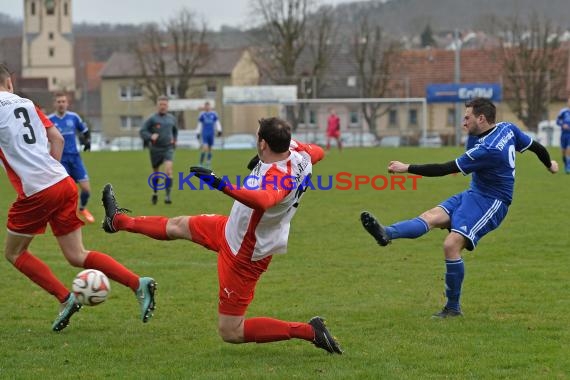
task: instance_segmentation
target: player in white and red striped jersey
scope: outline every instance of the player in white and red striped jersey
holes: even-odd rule
[[[188,239],[218,253],[219,305],[219,333],[223,340],[230,343],[264,343],[298,338],[306,340],[331,353],[342,354],[339,344],[326,328],[322,318],[314,317],[308,323],[290,322],[264,317],[245,319],[246,309],[253,299],[255,287],[262,273],[266,271],[274,254],[286,253],[291,220],[295,213],[312,172],[312,165],[324,158],[324,151],[320,147],[291,140],[291,127],[286,121],[279,118],[260,119],[257,147],[259,160],[245,184],[233,185],[224,181],[210,170],[202,167],[191,167],[190,172],[235,200],[229,216],[212,215],[183,216],[172,218],[156,216],[129,217],[117,205],[111,184],[106,185],[102,195],[106,214],[102,229],[111,234],[120,230],[142,234],[160,240]]]
[[[43,289],[57,298],[61,305],[61,310],[52,326],[53,331],[60,331],[67,326],[72,315],[80,309],[81,305],[76,298],[54,274],[46,264],[30,252],[29,247],[35,235],[44,233],[49,224],[67,261],[73,266],[100,270],[110,278],[134,290],[141,304],[143,322],[147,321],[154,307],[154,293],[155,283],[153,279],[146,277],[141,278],[107,255],[99,252],[86,250],[83,245],[81,231],[83,223],[76,215],[78,197],[75,184],[59,161],[63,148],[63,138],[58,130],[32,101],[14,94],[9,71],[5,65],[0,64],[0,162],[7,172],[10,181],[17,193],[17,198],[8,211],[7,232],[5,247],[5,256],[18,270]],[[48,152],[48,141],[51,148]]]

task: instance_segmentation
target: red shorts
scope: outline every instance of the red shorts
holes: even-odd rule
[[[251,261],[251,255],[240,251],[237,255],[233,254],[225,238],[225,227],[228,216],[205,214],[190,217],[189,228],[194,242],[218,253],[219,306],[217,311],[221,314],[236,316],[243,316],[254,297],[254,293],[257,282],[270,263],[272,255],[258,261]]]
[[[329,131],[331,132],[327,132],[327,137],[332,138],[339,138],[340,136],[340,132],[338,131]]]
[[[73,180],[69,176],[63,180],[29,197],[18,198],[9,209],[7,226],[8,230],[14,233],[25,235],[35,235],[44,233],[48,222],[54,235],[59,236],[65,235],[81,227],[85,224],[78,218],[76,213],[78,201],[77,189]]]

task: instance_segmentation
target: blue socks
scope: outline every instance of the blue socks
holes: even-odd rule
[[[446,307],[455,310],[460,311],[460,305],[459,301],[461,293],[461,288],[465,272],[464,263],[462,258],[451,260],[446,259],[445,288],[445,292],[447,299]]]
[[[406,238],[414,239],[419,237],[429,232],[429,227],[423,219],[416,217],[416,218],[396,223],[390,226],[386,227],[386,232],[391,239]]]
[[[80,194],[80,208],[81,210],[84,209],[87,203],[90,196],[90,192],[85,191],[81,191]]]
[[[464,263],[462,258],[454,260],[445,260],[446,264],[445,283],[445,293],[448,300],[446,306],[447,308],[460,311],[460,305],[459,301],[461,293],[461,289],[465,271]],[[385,228],[386,232],[390,239],[407,238],[412,239],[417,238],[429,232],[429,227],[425,221],[419,217],[396,223]]]

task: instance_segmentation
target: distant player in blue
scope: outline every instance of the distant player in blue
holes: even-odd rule
[[[204,110],[200,115],[198,119],[197,134],[199,140],[201,137],[202,144],[200,158],[200,166],[204,166],[204,159],[206,159],[206,163],[205,167],[211,168],[212,149],[214,142],[214,136],[220,137],[222,134],[222,128],[217,113],[211,110],[211,106],[209,102],[205,102]]]
[[[86,208],[90,195],[90,184],[88,175],[80,156],[80,150],[77,144],[76,134],[79,133],[81,143],[84,151],[90,151],[90,134],[89,130],[78,114],[74,112],[68,111],[69,103],[66,93],[57,93],[55,96],[55,113],[49,114],[49,119],[57,128],[64,137],[64,145],[61,163],[65,168],[69,175],[79,184],[80,190],[79,214],[89,223],[93,223],[95,220],[92,214]]]
[[[561,128],[561,136],[560,145],[562,152],[562,156],[566,174],[570,174],[570,98],[568,98],[568,107],[561,109],[557,117],[556,122]]]
[[[416,218],[396,223],[386,227],[379,223],[375,217],[366,211],[361,214],[361,221],[364,227],[376,240],[379,245],[385,246],[395,239],[420,237],[434,228],[448,229],[450,231],[444,242],[444,250],[446,267],[445,284],[447,303],[444,308],[432,316],[438,318],[462,316],[460,301],[461,289],[464,276],[464,265],[461,255],[462,249],[473,250],[482,237],[498,227],[506,216],[513,194],[515,175],[515,152],[523,152],[527,149],[535,153],[540,160],[551,173],[558,172],[558,164],[550,159],[548,151],[540,144],[522,132],[513,124],[506,122],[495,123],[496,109],[490,99],[476,98],[466,102],[463,124],[469,135],[478,137],[476,143],[457,159],[446,163],[417,165],[391,161],[387,168],[390,173],[410,173],[429,177],[446,175],[460,172],[465,175],[472,174],[472,180],[468,190],[452,196],[437,206],[425,212]]]

